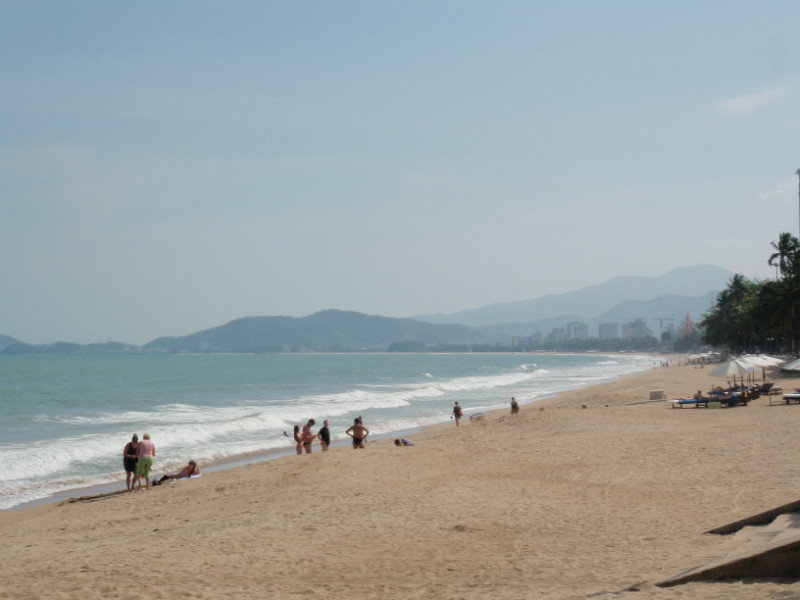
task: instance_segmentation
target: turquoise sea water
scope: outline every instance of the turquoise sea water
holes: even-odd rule
[[[0,357],[0,508],[7,508],[77,486],[124,480],[121,453],[133,433],[149,432],[157,448],[156,472],[182,466],[190,456],[204,462],[292,445],[281,433],[309,419],[329,419],[334,439],[341,439],[355,416],[361,415],[374,435],[446,421],[456,399],[468,413],[506,406],[512,395],[524,404],[572,388],[586,386],[652,367],[655,359],[641,355],[421,354],[264,354],[258,355],[64,356]]]

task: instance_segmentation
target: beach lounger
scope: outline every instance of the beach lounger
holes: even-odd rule
[[[767,382],[769,383],[764,383],[759,386],[759,393],[765,395],[770,395],[773,387],[774,386],[774,382]]]
[[[700,399],[674,399],[670,401],[673,408],[681,408],[685,405],[694,405],[695,409],[701,406],[708,408],[709,398],[702,398]]]
[[[735,392],[726,397],[720,397],[719,399],[722,407],[747,406],[751,398],[749,395],[742,392]]]
[[[784,394],[783,399],[785,400],[786,404],[790,404],[791,402],[795,402],[800,403],[800,393],[792,393],[788,394]]]

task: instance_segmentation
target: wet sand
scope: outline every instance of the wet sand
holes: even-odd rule
[[[748,580],[658,588],[652,583],[725,554],[726,539],[703,531],[800,498],[800,458],[796,449],[800,427],[800,407],[761,397],[746,407],[670,409],[665,401],[647,402],[649,389],[664,389],[669,399],[726,382],[708,377],[708,370],[687,366],[655,370],[523,406],[519,415],[495,412],[478,421],[437,426],[414,436],[414,448],[396,448],[389,438],[368,443],[364,451],[339,446],[326,453],[287,457],[205,474],[201,478],[84,502],[63,502],[1,513],[0,598],[358,598],[459,599],[683,598],[736,599],[800,597],[800,581]],[[776,380],[786,390],[800,386],[800,378]],[[616,592],[638,583],[640,591]]]

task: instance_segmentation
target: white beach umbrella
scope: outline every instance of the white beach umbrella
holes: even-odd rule
[[[773,368],[781,364],[785,361],[762,354],[760,355],[747,355],[739,358],[738,360],[761,369],[762,373],[762,380],[766,383],[766,368]]]
[[[781,370],[790,371],[800,371],[800,359],[796,360],[784,365]]]
[[[732,377],[735,385],[737,375],[742,377],[742,382],[745,374],[752,372],[760,368],[740,359],[730,359],[710,371],[709,374],[714,377],[723,377],[725,378]]]
[[[745,356],[740,359],[760,367],[765,368],[776,367],[786,362],[781,359],[769,356],[764,354],[758,355],[749,355]]]

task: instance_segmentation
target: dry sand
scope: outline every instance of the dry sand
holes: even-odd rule
[[[644,403],[650,389],[663,388],[670,399],[722,382],[691,366],[659,369],[522,407],[520,415],[497,412],[481,421],[435,427],[415,437],[415,448],[396,448],[389,439],[367,443],[366,451],[340,448],[301,457],[293,456],[204,475],[198,479],[88,502],[54,504],[0,513],[0,598],[135,598],[437,599],[700,598],[707,599],[800,598],[800,581],[751,580],[715,583],[693,583],[663,590],[652,583],[725,554],[727,538],[702,533],[708,529],[800,498],[798,443],[800,405],[770,405],[766,397],[734,409],[669,409],[666,402]],[[784,389],[800,386],[797,378],[777,380]],[[641,581],[640,591],[617,592]]]

